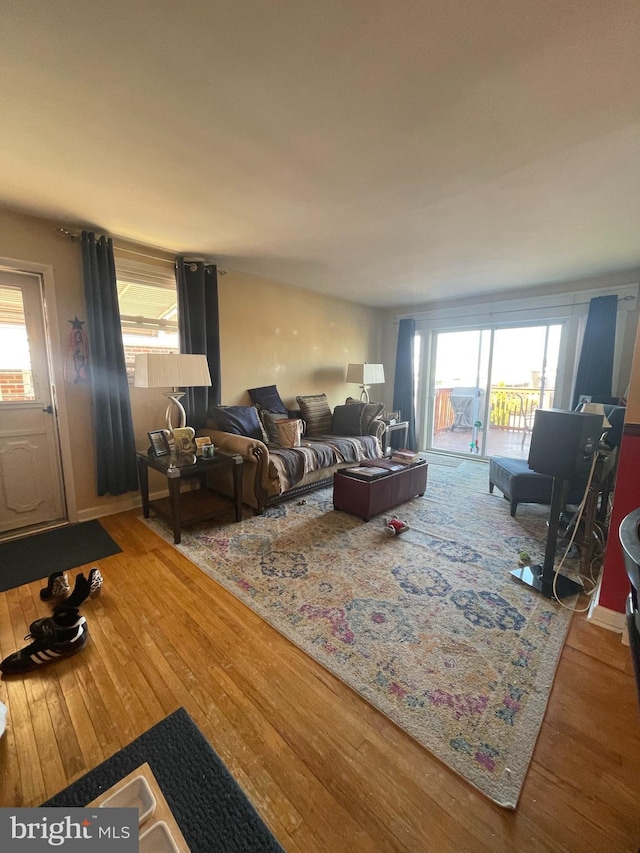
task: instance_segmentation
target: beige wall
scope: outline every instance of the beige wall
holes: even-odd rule
[[[383,312],[231,270],[219,278],[221,345],[222,403],[227,404],[247,404],[247,388],[276,383],[285,402],[293,406],[297,394],[326,392],[332,406],[342,402],[348,394],[358,394],[358,387],[344,384],[346,366],[349,361],[377,361],[380,356]],[[132,506],[137,495],[97,498],[95,485],[90,390],[88,385],[65,384],[62,371],[72,317],[85,318],[80,244],[56,233],[59,223],[0,207],[0,258],[23,262],[25,270],[33,263],[52,266],[54,293],[47,294],[55,305],[55,315],[49,318],[56,340],[52,351],[53,375],[68,432],[70,480],[66,485],[72,501],[72,521],[113,512]],[[131,388],[132,412],[138,450],[148,447],[147,431],[163,427],[166,402],[163,392]],[[161,478],[151,482],[151,489],[163,487]]]
[[[346,367],[349,362],[377,361],[380,356],[382,321],[381,311],[230,270],[226,275],[219,276],[219,294],[221,341],[222,403],[229,405],[249,403],[247,388],[276,384],[283,400],[290,408],[294,408],[296,395],[326,393],[331,406],[342,403],[349,394],[359,396],[359,386],[345,384]]]

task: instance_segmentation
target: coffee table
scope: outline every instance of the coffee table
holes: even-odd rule
[[[361,479],[345,470],[335,472],[334,479],[333,503],[334,509],[345,511],[361,517],[366,523],[370,518],[406,502],[414,497],[424,495],[426,488],[428,464],[424,460],[399,470],[368,480]]]

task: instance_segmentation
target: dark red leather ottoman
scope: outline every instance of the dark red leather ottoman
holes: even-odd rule
[[[334,509],[348,512],[358,516],[367,521],[372,517],[389,510],[417,496],[422,496],[426,490],[428,464],[425,460],[400,470],[369,480],[363,480],[342,470],[335,473],[333,499]]]

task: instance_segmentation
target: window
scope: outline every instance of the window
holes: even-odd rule
[[[21,288],[2,285],[0,289],[0,339],[2,343],[0,350],[0,401],[5,402],[35,401],[30,354],[22,292]]]
[[[175,353],[179,352],[178,335],[176,282],[173,263],[169,261],[156,264],[129,260],[127,252],[115,249],[117,287],[128,381],[133,382],[135,355],[144,352]]]

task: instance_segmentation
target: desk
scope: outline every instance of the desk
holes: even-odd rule
[[[389,438],[390,434],[396,431],[402,431],[402,446],[406,447],[408,436],[409,421],[399,421],[394,424],[387,424],[382,437],[383,450],[385,454],[389,454],[392,451],[389,443]]]
[[[226,455],[217,452],[214,457],[205,459],[192,454],[167,455],[158,457],[138,452],[136,456],[144,518],[149,518],[150,509],[171,523],[175,545],[181,542],[181,526],[212,518],[220,512],[219,503],[211,500],[205,482],[206,475],[231,467],[233,474],[235,521],[239,522],[242,518],[242,472],[243,458],[238,455]],[[170,497],[149,501],[148,473],[149,469],[155,470],[167,477]],[[193,478],[199,479],[200,489],[181,493],[181,481]]]

